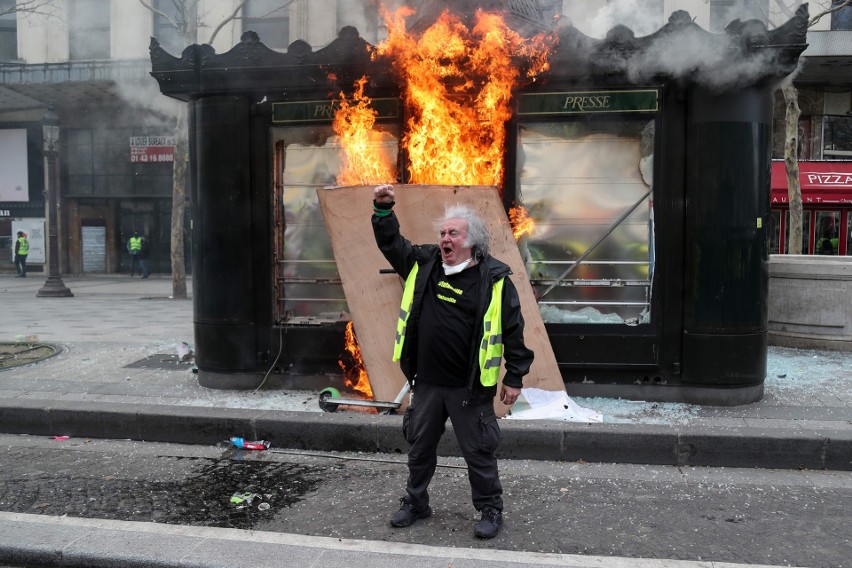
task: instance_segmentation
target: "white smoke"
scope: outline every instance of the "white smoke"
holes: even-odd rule
[[[741,52],[737,33],[726,35],[723,29],[734,21],[758,20],[769,27],[786,22],[791,18],[802,1],[794,0],[789,3],[760,0],[737,0],[725,5],[696,3],[696,10],[705,7],[706,11],[689,16],[702,25],[687,24],[670,34],[661,34],[643,52],[630,56],[625,62],[627,73],[631,80],[638,83],[649,80],[660,74],[678,78],[690,77],[711,88],[723,89],[750,82],[763,75],[774,72],[773,50]],[[670,14],[664,14],[664,0],[610,0],[593,13],[588,12],[591,2],[564,2],[573,5],[572,10],[579,8],[578,14],[566,13],[583,33],[597,39],[604,39],[614,27],[621,25],[630,29],[637,39],[654,34],[668,22]]]
[[[593,37],[602,38],[606,36],[607,32],[617,25],[623,25],[629,27],[636,36],[648,35],[658,30],[665,22],[663,12],[663,0],[613,0],[600,9],[586,22],[577,26],[585,33]]]
[[[158,83],[153,77],[147,76],[140,79],[116,81],[114,88],[117,94],[125,101],[135,114],[134,123],[146,127],[161,128],[174,127],[174,122],[178,116],[181,108],[185,103],[162,94]]]

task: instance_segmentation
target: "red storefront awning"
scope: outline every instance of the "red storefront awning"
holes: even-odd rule
[[[799,176],[802,194],[802,201],[805,206],[843,204],[852,205],[852,161],[843,162],[833,161],[828,162],[824,161],[799,161],[800,172]],[[771,204],[779,205],[788,203],[788,194],[786,170],[784,161],[773,161],[771,173]]]

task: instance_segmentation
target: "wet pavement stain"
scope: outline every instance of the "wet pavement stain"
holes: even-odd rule
[[[283,509],[291,506],[316,488],[321,481],[323,468],[294,464],[252,460],[199,458],[191,457],[162,457],[158,459],[162,468],[188,469],[182,480],[164,481],[140,479],[119,479],[112,475],[98,478],[79,476],[57,478],[45,472],[33,477],[6,480],[0,487],[0,509],[5,511],[59,516],[64,515],[92,518],[243,529],[250,529],[260,522],[270,520]],[[240,494],[244,499],[231,499]]]

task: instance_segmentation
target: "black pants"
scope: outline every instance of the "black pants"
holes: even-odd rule
[[[131,254],[131,276],[135,275],[138,265],[138,270],[140,275],[147,278],[150,272],[149,272],[146,259],[140,254]]]
[[[445,430],[446,419],[450,419],[459,445],[467,465],[473,505],[478,511],[487,506],[503,511],[502,487],[499,479],[496,454],[501,438],[500,431],[492,402],[474,406],[462,406],[467,397],[467,387],[458,388],[419,383],[415,387],[412,403],[406,411],[403,421],[403,432],[411,447],[408,454],[409,475],[406,489],[410,499],[416,508],[422,509],[429,505],[428,486],[434,474],[437,463],[437,446]]]
[[[14,259],[17,273],[22,276],[26,276],[26,264],[28,255],[24,255],[16,254]]]

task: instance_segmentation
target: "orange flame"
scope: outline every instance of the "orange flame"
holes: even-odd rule
[[[379,46],[373,57],[387,57],[403,82],[403,96],[409,118],[401,142],[408,158],[409,182],[416,184],[470,185],[493,185],[501,187],[503,182],[506,123],[511,117],[512,90],[520,81],[519,59],[527,67],[526,78],[533,78],[548,68],[547,57],[557,37],[540,35],[526,40],[510,29],[500,15],[479,10],[473,30],[468,29],[458,17],[445,10],[435,23],[418,38],[406,33],[404,19],[414,11],[404,7],[394,13],[384,12],[388,28],[388,39]],[[339,136],[344,155],[344,168],[337,180],[340,185],[383,183],[395,181],[394,168],[379,148],[378,133],[373,128],[376,116],[363,92],[367,79],[362,77],[350,102],[341,92],[340,106],[335,116],[334,129]]]
[[[517,85],[520,72],[513,58],[520,57],[529,61],[528,77],[534,76],[547,68],[547,54],[552,40],[541,35],[527,41],[509,28],[499,14],[478,11],[476,23],[471,31],[456,16],[446,11],[418,39],[406,33],[404,18],[414,12],[403,7],[393,14],[385,13],[389,38],[377,49],[376,56],[389,57],[404,83],[403,96],[410,116],[402,142],[408,156],[410,181],[415,184],[490,185],[503,186],[505,124],[511,117],[512,88]]]
[[[339,139],[343,152],[343,163],[336,182],[340,185],[366,185],[393,182],[395,178],[393,167],[382,151],[382,133],[373,129],[377,114],[370,106],[372,100],[363,93],[368,78],[362,77],[355,85],[355,91],[350,102],[344,93],[340,93],[339,107],[335,114],[332,126]]]
[[[516,240],[520,239],[522,236],[531,234],[534,229],[535,225],[534,219],[530,217],[527,209],[521,204],[510,209],[508,214],[513,235]]]
[[[360,349],[354,331],[353,323],[351,321],[347,323],[345,334],[345,354],[338,360],[338,364],[344,373],[344,384],[365,399],[371,400],[373,395],[368,376],[364,364]]]

